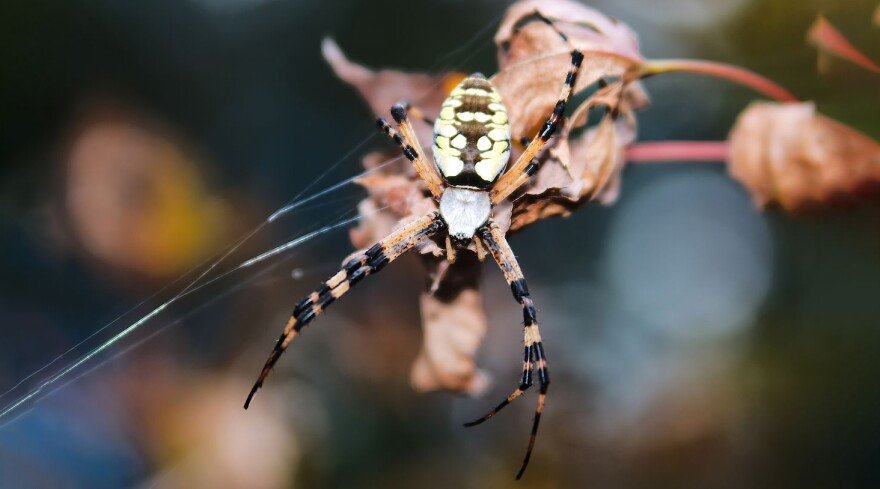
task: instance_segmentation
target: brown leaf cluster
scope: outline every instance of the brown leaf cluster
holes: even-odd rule
[[[776,205],[787,211],[814,210],[836,204],[853,202],[868,197],[876,197],[880,181],[880,144],[868,136],[839,122],[818,114],[813,103],[761,103],[752,103],[739,117],[729,136],[728,168],[731,176],[748,188],[758,206]],[[825,55],[833,55],[851,62],[867,70],[880,74],[880,67],[851,44],[844,35],[820,15],[807,32],[807,41],[820,50],[820,70],[828,64]]]
[[[555,106],[570,60],[570,46],[541,17],[551,20],[585,56],[575,89],[576,102],[555,136],[538,157],[543,165],[532,179],[493,211],[493,217],[507,232],[515,232],[543,218],[566,215],[591,200],[606,204],[616,200],[627,151],[637,135],[635,112],[649,104],[639,79],[677,71],[715,76],[750,87],[766,96],[788,102],[797,99],[782,87],[751,71],[722,63],[697,60],[646,60],[641,56],[636,35],[627,25],[572,0],[524,0],[510,6],[494,38],[498,51],[498,72],[490,77],[508,107],[514,143],[511,160],[520,155],[519,139],[533,136]],[[798,210],[854,197],[877,184],[880,168],[877,142],[837,122],[817,114],[811,104],[788,103],[784,104],[758,103],[746,109],[729,137],[730,173],[750,190],[759,205],[777,204],[787,210]],[[441,245],[428,241],[418,247],[429,272],[430,284],[422,300],[425,343],[413,370],[412,381],[417,388],[476,392],[487,383],[471,361],[486,327],[474,270],[478,269],[469,256],[452,267],[444,261]],[[370,193],[359,209],[364,220],[350,235],[355,246],[361,249],[386,236],[395,226],[437,208],[410,164],[395,149],[367,155],[363,163],[370,169],[396,157],[397,164],[385,166],[358,181]],[[414,74],[391,70],[375,71],[348,60],[336,44],[327,39],[323,46],[324,55],[338,76],[356,88],[376,115],[386,114],[392,104],[405,99],[429,118],[435,117],[445,96],[464,77],[464,73]],[[810,40],[826,50],[865,66],[875,66],[851,47],[827,22],[819,22],[813,29]],[[421,120],[414,123],[426,156],[430,158],[432,128]],[[674,145],[701,155],[699,143]],[[661,159],[666,158],[662,144],[653,145]],[[589,124],[591,113],[598,115],[599,123]],[[678,156],[692,160],[692,153]]]
[[[639,51],[637,37],[628,26],[593,9],[570,0],[558,0],[550,2],[527,1],[515,3],[508,11],[495,37],[500,71],[491,78],[510,108],[512,131],[516,138],[533,135],[557,101],[560,82],[559,74],[566,71],[570,63],[569,49],[552,27],[534,17],[536,11],[555,22],[558,27],[585,56],[575,89],[575,94],[599,83],[600,87],[572,112],[560,134],[545,153],[542,168],[513,203],[510,231],[516,231],[542,218],[568,214],[577,206],[594,199],[608,204],[616,198],[620,171],[625,161],[623,149],[635,139],[636,130],[635,111],[648,105],[647,96],[634,76],[644,60]],[[599,124],[573,137],[586,123],[590,110],[604,110],[604,116]]]
[[[602,83],[595,92],[571,112],[571,117],[542,155],[542,170],[510,201],[495,207],[494,219],[512,232],[543,218],[567,214],[577,206],[594,199],[610,203],[616,196],[626,146],[634,140],[636,132],[634,111],[647,105],[647,97],[633,74],[642,63],[636,36],[627,26],[588,7],[569,0],[527,1],[514,4],[507,12],[494,39],[498,48],[499,72],[490,78],[502,95],[510,115],[513,138],[533,137],[556,103],[571,61],[570,47],[553,28],[534,15],[536,11],[557,22],[572,44],[586,55],[575,89],[576,94]],[[442,388],[455,391],[476,392],[486,385],[486,378],[476,370],[472,359],[486,326],[478,286],[477,266],[466,256],[450,267],[436,243],[428,242],[419,247],[430,274],[430,284],[422,299],[424,344],[412,372],[412,384],[422,390]],[[385,115],[392,104],[406,99],[429,118],[435,117],[443,100],[465,74],[446,73],[433,76],[388,70],[375,71],[348,60],[333,40],[324,41],[323,54],[337,75],[357,89],[376,115]],[[384,237],[400,223],[437,208],[406,159],[400,158],[399,164],[386,166],[358,181],[370,194],[360,205],[361,216],[368,216],[350,235],[355,246],[361,249]],[[363,162],[370,169],[400,154],[391,150],[368,155]],[[432,127],[416,120],[416,130],[429,159]],[[586,127],[589,110],[602,110],[602,120],[594,127]],[[512,160],[519,156],[522,148],[515,148]]]
[[[873,194],[880,186],[880,143],[845,125],[816,113],[813,103],[785,104],[758,102],[751,105],[740,115],[730,135],[729,173],[747,187],[758,205],[776,204],[789,211],[803,210],[854,199],[868,192]]]

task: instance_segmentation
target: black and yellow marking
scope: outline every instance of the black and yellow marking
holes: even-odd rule
[[[419,156],[419,153],[396,131],[380,116],[376,121],[377,128],[389,136],[401,149],[405,157],[412,162],[416,160]]]
[[[538,370],[539,395],[528,446],[522,465],[516,479],[521,478],[529,462],[535,443],[540,420],[550,380],[534,304],[532,300],[524,277],[516,259],[506,240],[504,233],[495,222],[491,221],[477,232],[481,240],[497,262],[511,288],[513,296],[521,306],[523,311],[524,337],[523,372],[519,385],[512,393],[484,416],[474,421],[464,424],[469,427],[480,424],[493,417],[501,410],[521,395],[533,384],[533,371]]]
[[[454,88],[442,105],[435,123],[433,152],[436,165],[445,181],[452,186],[479,189],[488,188],[502,173],[509,159],[510,147],[510,132],[509,117],[500,94],[482,74],[473,74]]]
[[[326,309],[332,303],[350,290],[355,285],[368,276],[378,272],[392,261],[424,239],[444,229],[445,224],[436,211],[417,219],[389,236],[359,255],[351,259],[335,274],[297,304],[290,319],[276,343],[244,404],[246,410],[249,406],[251,401],[280,357],[300,331]]]

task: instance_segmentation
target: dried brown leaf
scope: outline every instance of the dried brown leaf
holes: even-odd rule
[[[566,0],[541,2],[529,1],[515,4],[508,12],[496,36],[501,70],[493,79],[510,107],[513,133],[530,135],[544,120],[558,99],[559,81],[570,65],[568,47],[553,28],[534,15],[536,11],[555,22],[576,47],[586,55],[574,92],[580,91],[600,80],[615,80],[592,95],[574,111],[561,132],[544,156],[545,163],[514,204],[511,230],[516,230],[538,219],[567,214],[578,205],[597,198],[602,202],[612,202],[620,185],[617,178],[624,162],[622,148],[635,138],[635,119],[633,112],[648,105],[647,96],[635,77],[644,60],[639,52],[637,37],[627,26],[588,7]],[[591,109],[604,106],[626,123],[616,123],[610,119],[600,127],[587,132],[575,141],[568,141],[571,130],[584,124]]]
[[[566,173],[547,171],[538,173],[534,183],[525,194],[514,202],[513,214],[510,230],[515,231],[538,220],[555,216],[564,216],[586,201],[596,199],[603,203],[608,203],[616,199],[619,187],[619,175],[625,162],[625,149],[634,139],[635,133],[626,120],[607,115],[596,128],[573,140],[561,140],[554,150],[554,157],[560,152],[569,152],[572,163]],[[561,169],[561,165],[551,165]]]
[[[516,137],[532,137],[539,127],[544,122],[558,100],[562,82],[571,63],[571,54],[563,48],[563,51],[539,56],[508,66],[492,77],[492,81],[503,97],[511,115],[511,132]],[[575,92],[582,91],[600,79],[607,77],[621,77],[634,65],[628,60],[608,52],[585,52],[585,58],[575,88]]]
[[[578,92],[604,78],[619,78],[628,72],[637,70],[643,61],[638,49],[637,37],[627,26],[588,7],[568,0],[518,2],[509,9],[495,37],[496,44],[499,48],[499,73],[492,77],[493,82],[501,93],[510,112],[512,133],[517,137],[530,136],[545,119],[557,101],[562,80],[570,67],[571,57],[568,46],[560,37],[554,28],[534,16],[536,11],[545,17],[553,20],[569,39],[585,56],[574,91]]]
[[[499,67],[504,67],[532,56],[537,52],[552,52],[560,48],[560,37],[554,33],[536,38],[522,38],[529,41],[519,46],[515,40],[520,22],[538,11],[546,18],[553,20],[572,42],[577,47],[585,51],[602,51],[613,52],[637,61],[643,59],[640,53],[637,36],[628,26],[592,8],[571,0],[531,0],[514,3],[507,11],[495,36],[495,41],[499,48]]]
[[[357,227],[350,230],[350,238],[354,246],[359,249],[368,247],[387,236],[396,228],[415,218],[424,215],[437,209],[436,202],[425,193],[425,189],[420,180],[412,176],[407,176],[405,172],[393,173],[393,166],[386,167],[381,171],[372,173],[360,178],[356,181],[368,191],[369,197],[361,202],[358,208],[361,218]],[[364,158],[364,167],[375,168],[379,161],[387,161],[387,155],[383,153],[371,153]],[[430,241],[418,245],[417,250],[423,254],[441,255],[440,248]],[[404,160],[410,169],[409,161]]]
[[[777,204],[787,210],[801,210],[836,202],[855,199],[866,191],[875,190],[880,182],[880,144],[869,137],[839,122],[817,114],[813,103],[783,104],[761,102],[751,104],[739,117],[730,135],[730,150],[729,171],[731,176],[747,187],[758,205]]]
[[[425,391],[439,389],[475,394],[482,392],[488,386],[489,376],[475,367],[474,357],[486,330],[486,317],[483,310],[482,297],[478,289],[480,266],[473,255],[464,255],[453,266],[444,261],[434,261],[429,265],[432,270],[432,287],[422,295],[420,300],[423,326],[423,347],[416,359],[411,372],[411,381],[416,390]]]
[[[462,73],[446,73],[434,76],[415,73],[406,73],[394,70],[383,70],[375,71],[350,61],[332,39],[326,38],[322,43],[322,54],[339,78],[356,88],[368,104],[375,115],[387,114],[392,105],[402,100],[406,100],[417,106],[431,119],[436,118],[440,105],[446,96],[463,77]],[[420,140],[429,141],[432,134],[430,127],[424,124],[415,124]],[[426,151],[430,151],[430,145],[427,145]]]

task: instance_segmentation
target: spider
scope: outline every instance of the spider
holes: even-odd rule
[[[516,479],[522,478],[533,450],[550,380],[534,304],[522,272],[501,228],[492,219],[492,208],[527,182],[539,169],[540,161],[536,156],[563,121],[563,115],[583,61],[583,54],[570,43],[566,35],[550,20],[536,12],[536,17],[553,27],[570,48],[571,62],[558,100],[551,114],[521,155],[505,173],[510,154],[511,134],[507,111],[500,94],[481,73],[472,74],[459,83],[444,101],[434,125],[433,146],[434,166],[427,161],[408,117],[411,107],[406,101],[395,104],[390,110],[398,131],[381,117],[376,120],[378,128],[397,144],[439,204],[439,209],[416,219],[401,227],[365,251],[348,260],[339,271],[296,304],[289,320],[268,358],[244,405],[245,410],[277,361],[301,330],[364,278],[377,272],[422,241],[431,238],[445,238],[446,258],[450,263],[455,261],[457,251],[473,242],[480,261],[484,259],[488,251],[501,269],[515,299],[522,307],[524,327],[523,371],[518,387],[484,416],[464,426],[475,426],[491,418],[532,386],[535,370],[540,390],[526,453]]]

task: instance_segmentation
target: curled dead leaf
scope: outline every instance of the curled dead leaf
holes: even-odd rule
[[[556,30],[535,14],[551,20],[585,56],[575,89],[577,93],[600,81],[600,87],[573,111],[559,135],[541,157],[545,160],[541,169],[514,202],[510,231],[514,231],[543,218],[567,214],[581,204],[596,199],[604,203],[613,202],[619,187],[618,177],[625,161],[622,150],[635,139],[636,128],[634,112],[648,105],[647,96],[635,76],[645,61],[639,52],[637,36],[626,25],[595,10],[567,0],[546,2],[522,1],[510,8],[496,36],[501,71],[492,78],[511,108],[513,131],[528,133],[541,124],[557,100],[560,74],[565,73],[571,63],[569,49]],[[586,124],[589,111],[600,107],[610,113],[598,126],[572,138],[571,131]]]
[[[499,72],[491,79],[501,93],[511,114],[511,129],[516,139],[523,136],[531,137],[550,112],[558,99],[560,84],[571,63],[570,47],[551,26],[535,16],[536,12],[553,21],[575,47],[583,52],[585,58],[573,92],[578,93],[604,78],[622,78],[626,73],[638,70],[643,60],[639,52],[637,37],[627,26],[593,9],[572,1],[565,0],[516,2],[508,11],[495,37],[499,52]]]
[[[625,120],[606,115],[597,127],[590,130],[581,137],[571,141],[562,140],[551,154],[554,158],[561,151],[566,151],[572,163],[566,172],[559,164],[556,171],[539,172],[534,183],[525,194],[514,202],[510,231],[516,231],[540,219],[568,214],[585,201],[596,199],[603,203],[613,202],[617,198],[619,187],[619,176],[625,162],[625,148],[635,139],[635,132]]]
[[[601,51],[612,52],[633,60],[642,60],[636,35],[627,25],[592,8],[572,0],[555,0],[547,1],[529,0],[515,3],[507,11],[495,36],[495,42],[499,49],[499,64],[501,68],[530,57],[537,52],[546,53],[561,49],[567,51],[564,45],[560,46],[560,37],[555,33],[551,36],[538,36],[542,44],[536,44],[536,39],[531,37],[523,38],[524,43],[520,44],[515,38],[521,34],[522,21],[533,16],[536,12],[553,21],[575,46],[584,51]]]
[[[758,205],[777,204],[789,211],[806,209],[830,203],[851,200],[868,191],[876,190],[880,181],[880,144],[869,137],[839,122],[817,114],[813,103],[783,104],[761,102],[750,105],[739,117],[730,135],[729,173],[747,187]]]
[[[558,100],[561,83],[571,63],[571,56],[567,49],[563,51],[529,59],[509,66],[492,77],[492,81],[502,95],[510,111],[511,117],[511,132],[516,137],[532,137],[539,127],[545,120]],[[612,53],[600,52],[587,52],[575,88],[575,93],[580,92],[604,77],[621,77],[634,65]]]
[[[451,265],[446,261],[432,260],[428,265],[433,284],[422,294],[420,301],[423,327],[423,345],[414,363],[411,373],[411,383],[419,392],[440,389],[479,395],[488,386],[490,376],[475,367],[474,357],[487,328],[487,319],[483,310],[482,297],[478,289],[480,266],[473,254],[463,255],[460,260]]]
[[[436,118],[440,105],[447,95],[464,76],[462,73],[452,72],[434,76],[414,73],[406,73],[394,70],[383,70],[375,71],[350,61],[332,39],[327,38],[322,41],[322,54],[337,76],[357,89],[375,115],[387,114],[392,105],[402,100],[408,101],[422,110],[425,116],[432,119]],[[428,141],[432,134],[430,126],[417,123],[416,127],[419,138]],[[429,144],[425,150],[430,151]]]

